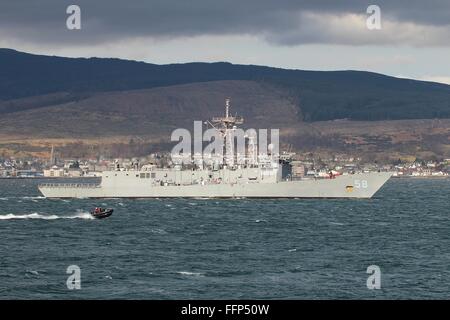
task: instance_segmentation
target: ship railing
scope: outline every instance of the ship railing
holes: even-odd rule
[[[46,183],[42,184],[39,184],[39,187],[50,188],[98,188],[101,186],[98,184],[78,183]]]

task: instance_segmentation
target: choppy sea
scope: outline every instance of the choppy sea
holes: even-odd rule
[[[0,179],[0,299],[359,299],[450,299],[450,179],[391,179],[371,200],[318,200],[304,199],[262,200],[240,199],[157,199],[147,200],[112,199],[92,200],[88,199],[56,200],[42,198],[37,189],[38,179]],[[380,289],[369,290],[367,286],[367,268],[373,264],[381,268]],[[115,210],[111,217],[103,220],[92,219],[89,212],[94,206],[111,207]],[[69,290],[67,268],[74,265],[79,267],[80,289]]]

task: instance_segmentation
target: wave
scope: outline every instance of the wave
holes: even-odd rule
[[[0,215],[0,220],[4,220],[25,219],[39,219],[46,220],[67,219],[85,219],[90,220],[95,219],[87,212],[79,212],[79,213],[72,215],[63,216],[55,215],[49,215],[37,213],[25,214],[10,214]]]
[[[334,222],[328,222],[332,225],[336,225],[341,226],[346,225],[344,223]]]
[[[4,201],[13,200],[11,199],[28,200],[37,200],[46,199],[46,197],[42,196],[21,196],[17,197],[13,196],[14,197],[0,197],[0,200]]]
[[[18,197],[18,198],[31,200],[46,199],[46,197],[42,196],[25,196],[23,197]]]
[[[27,270],[26,273],[28,275],[38,276],[41,274],[36,270]]]
[[[202,276],[205,274],[198,272],[191,272],[181,271],[176,273],[179,273],[177,274],[188,276]]]
[[[153,229],[149,230],[153,233],[158,234],[167,234],[167,231],[166,231],[162,229],[154,228],[156,229]]]

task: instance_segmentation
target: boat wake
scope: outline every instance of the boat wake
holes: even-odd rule
[[[67,219],[83,219],[90,220],[94,219],[89,212],[79,212],[77,213],[78,214],[61,216],[57,215],[52,215],[36,213],[26,214],[0,214],[0,220],[4,220],[25,219],[39,219],[46,220]]]

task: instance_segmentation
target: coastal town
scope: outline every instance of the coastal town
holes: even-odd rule
[[[311,153],[304,155],[292,153],[284,153],[280,155],[280,160],[291,167],[292,178],[316,177],[327,176],[331,171],[340,174],[359,172],[369,172],[386,171],[393,172],[393,177],[404,178],[450,178],[450,159],[428,160],[415,159],[411,162],[399,159],[390,163],[365,162],[362,158],[337,154],[327,158],[322,158]],[[0,178],[47,178],[51,179],[62,178],[92,178],[101,177],[103,171],[119,169],[123,170],[132,169],[147,164],[155,165],[163,168],[172,166],[169,153],[154,153],[145,157],[133,158],[123,158],[109,159],[100,157],[84,159],[62,159],[55,157],[52,152],[50,159],[34,158],[28,159],[0,158]]]

